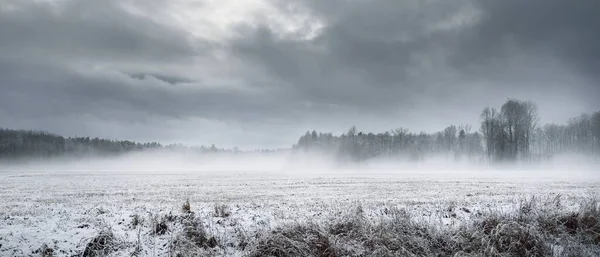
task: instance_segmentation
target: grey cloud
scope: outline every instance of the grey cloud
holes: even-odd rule
[[[600,2],[592,0],[584,0],[575,2],[555,0],[547,1],[543,0],[521,1],[516,0],[500,1],[492,1],[480,0],[475,2],[483,14],[481,22],[472,30],[465,33],[465,43],[460,53],[465,61],[476,60],[478,65],[483,61],[488,60],[517,51],[521,53],[533,52],[546,55],[553,55],[583,71],[594,71],[600,69],[600,51],[597,47],[600,43]]]
[[[264,26],[248,30],[234,45],[241,55],[255,63],[261,63],[270,74],[288,82],[302,100],[329,103],[358,108],[368,113],[383,115],[402,109],[416,109],[420,110],[442,106],[458,109],[466,105],[479,107],[467,110],[473,117],[486,102],[496,103],[511,97],[531,98],[542,102],[546,95],[564,95],[568,103],[584,101],[586,107],[597,108],[598,87],[592,80],[597,75],[586,71],[593,70],[598,61],[599,10],[597,1],[581,1],[576,4],[559,0],[547,1],[317,1],[307,0],[290,3],[286,1],[279,1],[282,11],[297,10],[289,5],[301,5],[311,14],[324,20],[327,25],[318,37],[305,41],[276,36]],[[468,22],[448,29],[431,29],[460,15],[467,15]],[[493,85],[483,89],[474,84]],[[542,107],[556,103],[541,102]]]
[[[23,1],[15,11],[5,11],[0,17],[0,70],[2,88],[4,92],[1,105],[15,115],[31,116],[40,115],[67,115],[75,113],[88,113],[109,116],[120,116],[130,111],[137,114],[122,119],[142,119],[147,115],[182,117],[196,116],[229,120],[260,120],[282,109],[273,108],[268,104],[279,104],[271,91],[233,90],[227,85],[222,86],[209,84],[203,75],[210,76],[211,65],[219,65],[218,61],[210,57],[219,47],[207,42],[189,40],[182,31],[127,12],[119,5],[119,1],[64,1],[54,10],[44,3]],[[201,57],[203,62],[194,62]]]
[[[371,108],[379,110],[400,105],[411,106],[420,95],[432,93],[427,89],[419,84],[432,84],[422,78],[425,69],[441,65],[438,61],[444,61],[444,51],[446,44],[452,44],[455,39],[445,31],[431,32],[429,27],[447,18],[460,10],[458,3],[449,4],[444,0],[421,5],[419,1],[406,1],[400,3],[396,1],[326,1],[302,1],[312,13],[328,22],[320,35],[312,40],[302,41],[278,37],[264,26],[243,31],[239,41],[233,43],[236,52],[256,63],[262,63],[270,74],[290,83],[298,96],[308,101],[356,106],[367,109]],[[438,69],[426,75],[431,80],[450,75],[446,70]],[[282,8],[286,9],[287,3],[281,3]],[[440,91],[444,91],[444,87],[436,87]]]
[[[475,2],[482,13],[482,20],[472,29],[461,33],[461,45],[451,59],[451,64],[462,68],[465,73],[476,74],[489,80],[504,81],[522,90],[525,84],[535,92],[539,92],[541,99],[544,95],[552,97],[553,92],[565,92],[564,96],[573,96],[569,101],[564,101],[563,107],[568,107],[571,102],[584,105],[588,110],[600,109],[600,76],[597,72],[600,68],[600,2],[591,0],[577,1],[573,2],[556,0],[546,1],[539,0],[525,1],[510,0],[506,1],[491,1],[479,0]],[[556,107],[556,102],[551,103]],[[557,82],[563,85],[557,86]]]
[[[316,37],[305,39],[283,35],[264,20],[257,24],[237,24],[235,37],[216,42],[193,38],[181,29],[127,12],[118,1],[69,1],[52,10],[41,2],[23,1],[15,11],[0,10],[0,118],[9,124],[0,125],[55,129],[57,133],[104,135],[108,129],[115,132],[107,136],[143,140],[179,140],[181,135],[212,143],[240,141],[244,144],[289,146],[296,135],[307,129],[341,132],[352,125],[380,131],[402,126],[415,130],[438,130],[451,123],[475,123],[482,108],[488,105],[497,106],[510,96],[538,101],[547,121],[561,121],[580,112],[600,108],[598,81],[600,11],[598,1],[585,0],[575,3],[559,0],[506,1],[466,0],[452,1],[436,0],[378,1],[332,0],[272,1],[284,16],[300,10],[325,24]],[[161,1],[138,1],[160,9]],[[467,20],[452,24],[463,16]],[[243,131],[250,132],[251,137],[244,137]],[[279,135],[279,139],[271,139],[268,135]]]
[[[132,78],[126,75],[109,71],[87,74],[82,74],[44,68],[7,64],[19,72],[0,73],[3,78],[3,93],[0,97],[0,109],[10,109],[14,115],[25,117],[70,115],[81,113],[96,114],[106,119],[129,120],[137,120],[152,116],[175,117],[186,117],[195,116],[213,119],[248,121],[259,119],[263,116],[282,116],[278,108],[272,108],[272,104],[280,104],[266,92],[255,92],[247,90],[232,90],[224,88],[205,88],[201,85],[187,84],[171,84],[152,77],[147,77],[142,80]],[[51,76],[45,76],[46,80],[42,82],[35,78],[27,79],[28,74],[40,73],[45,74],[52,74],[53,79],[47,79]]]
[[[127,73],[123,73],[125,74],[132,78],[140,80],[144,80],[149,77],[151,77],[157,79],[166,83],[173,84],[173,85],[183,83],[190,83],[194,82],[193,80],[186,78],[176,76],[159,74],[154,73],[133,73],[129,74]]]
[[[23,1],[17,4],[18,9],[10,11],[3,11],[0,16],[0,55],[18,58],[26,57],[33,60],[42,58],[57,59],[64,61],[79,61],[92,59],[97,62],[109,62],[117,60],[126,60],[138,62],[149,61],[171,61],[175,59],[185,58],[195,54],[194,48],[183,33],[147,19],[128,13],[118,5],[119,1],[66,1],[59,3],[58,7],[52,8],[50,4],[45,4],[38,2]]]

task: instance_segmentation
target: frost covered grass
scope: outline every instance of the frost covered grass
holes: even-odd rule
[[[0,172],[0,256],[302,256],[593,256],[599,254],[600,236],[598,196],[600,185],[597,181],[569,181],[554,179],[433,178],[426,176],[408,176],[386,172],[353,173],[285,174],[273,172],[165,172],[161,173],[121,172],[21,172]]]
[[[598,256],[600,252],[600,215],[598,203],[594,200],[580,204],[579,211],[565,212],[557,201],[543,202],[533,198],[523,202],[510,212],[502,213],[491,211],[480,212],[476,216],[462,222],[457,226],[448,227],[420,221],[405,209],[390,209],[377,218],[367,218],[361,206],[355,206],[354,212],[319,223],[306,223],[289,225],[262,235],[251,251],[251,256],[412,256]]]

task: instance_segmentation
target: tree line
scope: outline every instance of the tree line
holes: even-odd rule
[[[0,160],[6,160],[24,158],[41,158],[65,156],[70,157],[101,156],[113,156],[121,154],[150,150],[165,150],[179,152],[204,154],[217,153],[244,153],[248,152],[269,153],[284,151],[284,149],[258,149],[251,151],[245,151],[241,150],[236,147],[229,149],[216,147],[214,144],[210,146],[187,146],[180,144],[172,144],[164,145],[157,142],[150,142],[142,143],[125,140],[112,140],[99,138],[81,137],[65,137],[47,132],[43,131],[7,129],[0,128]]]
[[[161,144],[155,142],[143,143],[138,143],[126,140],[121,141],[96,138],[82,137],[70,137],[66,138],[61,136],[42,131],[4,129],[0,129],[0,158],[36,157],[71,156],[102,155],[111,155],[135,151],[150,149],[155,149],[163,147]]]
[[[565,124],[540,124],[537,104],[532,102],[509,99],[498,109],[490,107],[484,108],[480,115],[479,129],[474,129],[469,125],[450,125],[441,131],[433,133],[414,133],[402,128],[375,134],[358,131],[356,127],[351,127],[347,132],[337,136],[330,133],[306,132],[291,149],[296,152],[308,152],[331,153],[342,161],[362,161],[374,158],[387,157],[400,157],[418,160],[433,156],[444,156],[457,159],[467,159],[480,162],[529,161],[548,158],[562,153],[574,153],[600,156],[600,112],[584,114],[571,119]],[[100,155],[112,155],[145,150],[162,149],[208,153],[222,152],[241,153],[239,149],[224,149],[213,146],[189,147],[177,144],[165,145],[155,142],[141,143],[125,140],[113,140],[84,137],[65,137],[41,131],[4,129],[0,128],[0,159],[27,157],[79,156]],[[285,150],[256,150],[251,152],[271,153]]]
[[[480,126],[478,131],[472,129],[470,125],[449,126],[443,130],[435,133],[411,133],[407,129],[401,128],[376,134],[357,131],[356,127],[352,127],[345,133],[335,136],[331,133],[306,132],[292,148],[296,151],[334,153],[338,158],[353,161],[359,161],[381,157],[404,157],[417,160],[432,156],[446,156],[450,158],[480,161],[500,162],[505,161],[530,161],[538,159],[548,158],[561,153],[572,153],[600,155],[600,111],[593,114],[584,114],[571,120],[565,125],[550,124],[540,125],[537,105],[533,102],[510,99],[501,106],[500,110],[489,107],[485,108],[480,115]]]

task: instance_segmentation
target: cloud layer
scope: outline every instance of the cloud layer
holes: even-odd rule
[[[439,0],[396,0],[206,1],[73,0],[21,1],[0,0],[0,127],[42,129],[62,134],[195,144],[213,144],[249,148],[290,146],[299,134],[308,129],[340,132],[354,124],[366,130],[381,131],[403,126],[414,130],[434,131],[452,123],[476,123],[480,110],[487,105],[498,106],[509,97],[533,100],[539,103],[543,121],[564,122],[569,117],[600,109],[600,2],[593,0],[572,2],[557,0],[508,1],[474,0],[445,1]]]

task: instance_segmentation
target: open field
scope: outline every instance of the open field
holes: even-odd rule
[[[475,224],[491,214],[516,218],[525,205],[533,205],[540,215],[567,215],[580,211],[583,203],[593,203],[595,209],[600,190],[600,181],[590,180],[539,179],[515,177],[499,179],[471,176],[444,176],[408,175],[399,172],[355,171],[344,173],[282,173],[271,171],[183,171],[157,172],[127,171],[114,172],[100,171],[21,171],[0,172],[0,256],[27,256],[43,254],[58,256],[94,256],[91,250],[114,256],[152,256],[187,255],[243,256],[269,253],[278,256],[287,256],[279,252],[259,252],[269,248],[269,236],[279,229],[297,226],[315,226],[322,229],[346,217],[351,221],[358,215],[372,224],[379,224],[391,217],[397,218],[399,212],[412,222],[424,224],[442,234],[446,231],[456,231]],[[345,246],[336,248],[337,253],[323,256],[341,256],[364,250]],[[314,255],[297,247],[288,256],[296,254]],[[554,255],[563,256],[562,246],[553,248]],[[190,233],[189,226],[194,226],[202,235]],[[342,240],[335,233],[325,237]],[[189,200],[189,211],[181,206]],[[110,235],[105,242],[100,240],[102,235]],[[103,246],[93,248],[93,241]],[[415,255],[429,254],[412,251]]]

